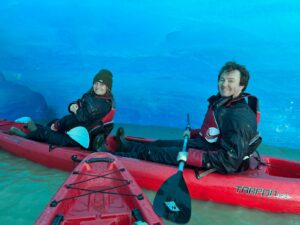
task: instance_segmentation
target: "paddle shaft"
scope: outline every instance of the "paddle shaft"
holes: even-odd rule
[[[191,199],[186,183],[184,179],[183,174],[184,165],[186,160],[180,159],[177,173],[168,178],[160,187],[155,196],[153,206],[156,213],[160,216],[166,219],[179,224],[183,224],[187,223],[190,219],[191,215]],[[189,135],[185,132],[182,150],[183,154],[187,152],[187,147]],[[189,114],[187,114],[187,125],[186,130],[190,130],[190,125]],[[187,157],[187,153],[182,155],[186,155],[185,158]]]
[[[182,152],[187,152],[187,145],[189,137],[190,136],[185,135],[182,149]],[[184,168],[185,162],[186,161],[181,161],[179,162],[178,171],[181,171],[182,172]],[[191,128],[190,127],[190,118],[188,113],[187,116],[187,123],[186,130],[189,130],[189,132]]]
[[[186,152],[187,150],[188,137],[186,136],[185,136],[183,145],[182,152]],[[177,170],[182,172],[184,168],[185,162],[186,161],[180,161],[178,168],[179,169]]]

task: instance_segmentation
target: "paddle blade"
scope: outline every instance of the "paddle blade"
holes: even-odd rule
[[[173,175],[169,178],[162,184],[155,197],[153,205],[155,212],[160,216],[168,220],[176,223],[181,224],[187,223],[190,219],[191,215],[191,200],[190,195],[183,176],[182,171],[178,171],[177,173]]]

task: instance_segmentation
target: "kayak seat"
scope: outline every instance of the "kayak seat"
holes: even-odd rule
[[[253,156],[254,158],[254,154],[256,151],[259,156],[259,153],[257,151],[258,146],[260,145],[262,141],[262,137],[258,135],[254,138],[255,140],[249,144],[249,151],[248,149],[249,154],[248,155],[244,157],[243,162],[240,167],[238,171],[241,172],[243,172],[249,169],[250,167],[250,160]],[[259,166],[259,164],[257,164],[256,168],[260,167]]]
[[[246,103],[247,102],[249,106],[256,115],[256,121],[258,125],[260,121],[260,115],[261,117],[260,112],[259,102],[257,98],[257,97],[250,95],[248,95],[246,99]]]

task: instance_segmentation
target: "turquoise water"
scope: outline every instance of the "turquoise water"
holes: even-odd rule
[[[0,220],[1,224],[27,225],[33,224],[43,210],[64,180],[68,176],[67,172],[51,169],[14,156],[1,150],[0,152],[1,161],[0,164]],[[203,224],[226,225],[255,225],[259,224],[270,225],[300,225],[300,215],[281,214],[269,213],[251,209],[214,203],[206,201],[192,200],[192,217],[189,223],[194,225]],[[160,137],[169,138],[180,137],[182,130],[166,128],[152,127],[131,126],[127,125],[126,130],[127,134],[132,135],[139,135],[153,138]],[[282,149],[264,146],[261,151],[275,155],[295,159],[300,161],[300,152],[288,149]],[[155,193],[151,191],[145,191],[152,202]],[[173,224],[166,221],[166,224]]]

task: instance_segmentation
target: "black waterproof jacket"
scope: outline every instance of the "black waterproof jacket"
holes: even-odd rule
[[[218,140],[212,147],[210,150],[204,149],[207,153],[203,155],[203,165],[209,165],[214,168],[219,172],[230,173],[237,172],[242,163],[245,156],[249,155],[250,147],[249,149],[249,144],[254,137],[258,135],[257,126],[256,114],[249,106],[245,99],[245,98],[232,99],[224,102],[220,105],[216,104],[216,102],[220,101],[218,97],[215,97],[210,99],[210,105],[215,104],[214,110],[214,114],[220,130],[220,136]]]
[[[112,96],[98,96],[93,93],[89,92],[82,96],[82,98],[75,102],[79,105],[79,109],[78,109],[76,114],[72,113],[63,117],[55,122],[55,127],[58,131],[63,132],[67,131],[77,126],[83,126],[88,129],[95,124],[100,122],[100,121],[112,108],[113,104],[113,100]]]

